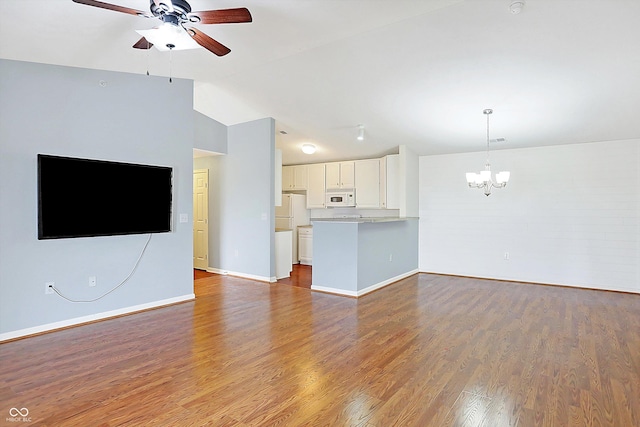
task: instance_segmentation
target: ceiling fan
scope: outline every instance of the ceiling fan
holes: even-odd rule
[[[149,49],[155,45],[158,50],[172,50],[189,49],[201,46],[218,56],[223,56],[229,53],[230,49],[199,30],[185,25],[190,24],[207,24],[240,23],[252,22],[252,17],[248,9],[244,8],[224,9],[193,12],[188,2],[184,0],[150,0],[150,12],[143,11],[94,0],[73,0],[73,2],[148,18],[159,18],[163,24],[159,27],[149,30],[136,31],[144,36],[132,46],[137,49]]]

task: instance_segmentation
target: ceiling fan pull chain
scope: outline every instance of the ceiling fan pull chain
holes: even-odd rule
[[[150,48],[151,46],[149,41],[147,39],[147,59],[146,57],[147,66],[146,75],[148,76],[150,75],[149,71],[150,57]]]
[[[172,44],[167,44],[167,46],[169,49],[170,61],[169,66],[170,64],[169,75],[169,82],[172,83],[172,49],[176,46]]]

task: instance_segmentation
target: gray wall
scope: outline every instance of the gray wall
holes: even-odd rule
[[[111,72],[0,60],[0,220],[0,338],[23,331],[81,318],[86,319],[106,313],[178,298],[187,298],[193,294],[192,267],[192,223],[178,223],[178,215],[184,213],[191,217],[192,203],[193,90],[191,81],[176,79],[170,84],[167,79]],[[44,295],[45,282],[54,281],[57,287],[74,298],[91,298],[99,295],[124,279],[133,266],[146,240],[146,235],[116,236],[38,241],[37,236],[37,181],[36,157],[40,153],[168,166],[173,167],[173,232],[154,235],[135,275],[121,288],[97,302],[81,304],[68,302],[55,295]],[[92,288],[88,286],[88,276],[96,276],[98,285]],[[91,213],[79,212],[83,217]]]
[[[313,221],[313,254],[312,289],[320,290],[355,296],[361,295],[400,277],[416,272],[418,268],[418,219],[414,218],[400,221],[368,223],[326,221]]]
[[[227,153],[227,127],[223,124],[199,112],[194,110],[194,148],[219,153]]]
[[[377,223],[359,223],[358,246],[358,291],[375,284],[418,269],[418,219],[408,219],[404,221]]]
[[[227,129],[227,154],[194,159],[194,169],[209,169],[209,266],[215,271],[222,271],[263,280],[270,280],[275,274],[274,241],[275,217],[274,207],[275,145],[275,124],[273,119],[268,118],[231,126]]]

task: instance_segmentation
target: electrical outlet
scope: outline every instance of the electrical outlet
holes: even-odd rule
[[[95,287],[97,283],[97,279],[96,276],[90,276],[89,279],[89,286],[91,287]]]
[[[55,282],[46,282],[45,285],[45,294],[52,294],[54,293],[53,286],[55,286]]]
[[[510,255],[509,252],[504,252],[504,260],[508,260],[510,259]]]

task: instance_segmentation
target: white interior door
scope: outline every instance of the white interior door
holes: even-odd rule
[[[207,270],[208,266],[208,170],[195,170],[193,176],[193,260],[194,268]]]

